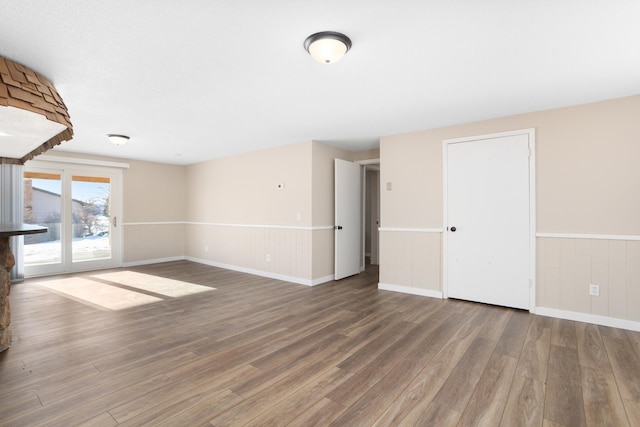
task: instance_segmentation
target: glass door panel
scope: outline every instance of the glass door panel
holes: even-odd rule
[[[111,177],[76,175],[72,175],[71,181],[72,227],[72,263],[110,259],[112,255],[111,242],[111,218],[110,211],[111,189]]]
[[[62,174],[53,172],[24,172],[24,223],[35,224],[49,228],[47,233],[24,236],[24,258],[25,268],[40,268],[55,269],[56,265],[61,266],[63,258],[62,238],[64,233],[62,223],[63,204],[62,199]]]

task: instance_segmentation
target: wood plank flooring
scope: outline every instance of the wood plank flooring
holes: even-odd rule
[[[40,284],[57,278],[31,279],[11,289],[14,340],[11,348],[0,355],[0,426],[471,426],[640,426],[640,333],[536,316],[520,311],[455,300],[442,300],[377,290],[377,268],[371,267],[358,276],[311,288],[183,261],[126,269],[145,276],[144,287],[131,282],[115,283],[96,272],[70,276],[154,297],[161,301],[118,310],[108,309]],[[170,296],[152,291],[155,276],[165,290],[181,284],[167,279],[211,287],[216,290],[182,296]]]

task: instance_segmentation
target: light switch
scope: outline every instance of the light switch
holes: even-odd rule
[[[392,184],[391,182],[387,182],[386,185],[386,187],[387,191],[391,191],[392,189]]]

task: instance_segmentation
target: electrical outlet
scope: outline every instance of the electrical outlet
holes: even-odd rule
[[[208,252],[208,245],[205,245],[204,247],[204,251],[207,252]]]
[[[599,296],[599,285],[595,284],[590,284],[589,287],[589,294],[592,296]]]
[[[268,253],[266,256],[266,261],[269,262],[270,262],[270,256]]]

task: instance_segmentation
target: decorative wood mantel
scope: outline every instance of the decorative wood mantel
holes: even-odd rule
[[[10,325],[11,321],[10,314],[9,298],[10,290],[10,280],[9,273],[15,263],[15,259],[10,247],[10,236],[44,233],[49,230],[45,227],[37,226],[26,224],[4,223],[0,223],[0,352],[9,348],[11,344],[11,332]]]

